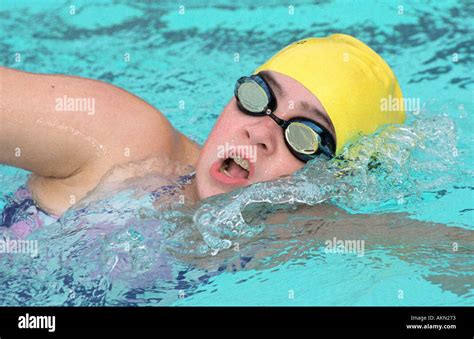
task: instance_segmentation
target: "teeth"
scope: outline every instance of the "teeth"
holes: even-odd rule
[[[228,171],[227,170],[227,164],[225,160],[219,169],[219,171],[229,177],[232,177]]]
[[[232,155],[231,158],[232,159],[241,167],[246,170],[249,171],[249,162],[247,159],[243,159],[237,156],[233,157]],[[228,162],[226,161],[224,161],[219,169],[219,171],[229,177],[233,177],[232,176],[227,170],[228,166]]]
[[[249,169],[249,161],[247,159],[243,159],[237,156],[232,158],[234,159],[233,160],[240,166],[244,169],[248,171]]]

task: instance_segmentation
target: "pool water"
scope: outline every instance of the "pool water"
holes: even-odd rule
[[[178,130],[202,144],[222,109],[232,96],[235,79],[250,72],[285,45],[307,36],[324,36],[336,32],[354,35],[380,53],[394,69],[406,97],[420,99],[421,108],[409,113],[406,127],[386,129],[363,139],[346,150],[366,149],[359,158],[346,164],[352,174],[333,179],[341,164],[316,161],[292,176],[211,198],[189,208],[175,204],[171,210],[156,210],[150,200],[147,187],[160,183],[155,174],[146,174],[94,202],[91,196],[56,222],[28,237],[39,242],[39,256],[0,254],[0,305],[474,305],[474,212],[473,133],[474,6],[471,2],[355,1],[297,1],[290,9],[286,1],[186,1],[183,8],[174,2],[110,1],[9,1],[0,3],[0,65],[32,72],[69,74],[102,80],[124,88],[161,110]],[[5,197],[27,181],[28,172],[0,165],[0,209],[6,202]],[[326,243],[334,239],[358,240],[364,251],[356,253],[328,253]],[[373,153],[378,155],[376,169],[369,170]],[[2,236],[9,237],[8,230],[2,229]]]

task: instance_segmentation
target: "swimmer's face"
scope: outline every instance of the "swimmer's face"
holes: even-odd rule
[[[290,151],[285,142],[282,128],[275,123],[269,116],[259,117],[250,116],[242,112],[237,105],[236,97],[233,97],[222,112],[202,149],[196,164],[196,177],[198,194],[201,199],[218,194],[229,192],[239,187],[247,186],[257,182],[267,181],[290,174],[303,167],[304,163],[296,158]],[[274,114],[281,119],[288,120],[295,117],[305,117],[313,120],[327,129],[335,137],[334,129],[326,112],[317,98],[296,80],[277,72],[271,71],[266,71],[259,73],[272,89],[277,101],[277,108]],[[304,101],[309,105],[300,105]]]

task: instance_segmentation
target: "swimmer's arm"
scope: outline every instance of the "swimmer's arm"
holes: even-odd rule
[[[234,269],[241,266],[241,257],[253,258],[245,265],[245,269],[268,269],[294,259],[313,255],[313,251],[301,250],[306,246],[310,249],[316,249],[327,246],[327,242],[334,244],[335,240],[349,241],[356,246],[351,247],[351,251],[362,251],[361,255],[368,251],[381,249],[410,263],[420,257],[418,251],[426,251],[430,249],[432,253],[438,253],[446,259],[446,267],[452,267],[449,262],[455,265],[459,264],[459,257],[445,254],[456,254],[457,248],[461,249],[458,254],[466,256],[473,247],[474,241],[474,232],[465,228],[418,220],[405,213],[359,214],[351,214],[331,204],[322,204],[314,206],[300,206],[297,211],[291,210],[275,212],[265,217],[265,228],[259,236],[259,240],[268,239],[263,246],[261,241],[240,244],[240,251],[228,250],[213,258],[208,257],[196,259],[195,265],[209,270],[218,268],[222,266],[222,257],[226,256],[228,267]],[[431,260],[426,260],[425,264],[431,264]]]
[[[48,211],[59,213],[67,209],[72,194],[78,200],[96,185],[104,173],[114,165],[154,156],[162,156],[174,159],[182,142],[182,135],[175,131],[167,119],[157,110],[139,98],[115,86],[98,81],[71,76],[35,74],[0,67],[0,163],[22,168],[34,172],[29,187]],[[76,99],[90,104],[82,106],[66,106]]]
[[[65,178],[95,163],[104,162],[114,163],[125,159],[124,153],[129,150],[132,158],[142,158],[158,150],[171,150],[176,134],[167,119],[158,111],[140,99],[125,91],[112,85],[88,79],[61,75],[48,75],[27,73],[0,67],[0,117],[2,123],[0,127],[0,162],[29,170],[39,175],[47,177]],[[79,106],[61,109],[61,103],[70,103],[77,98],[84,98],[92,104],[93,110],[88,107],[78,111]],[[144,138],[148,140],[146,145],[141,142]]]

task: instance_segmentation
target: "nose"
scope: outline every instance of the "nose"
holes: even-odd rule
[[[260,150],[262,152],[267,155],[270,155],[275,152],[277,144],[277,139],[280,135],[281,129],[268,115],[264,117],[260,117],[258,122],[247,126],[245,128],[246,137],[248,137],[251,145],[256,145]]]

